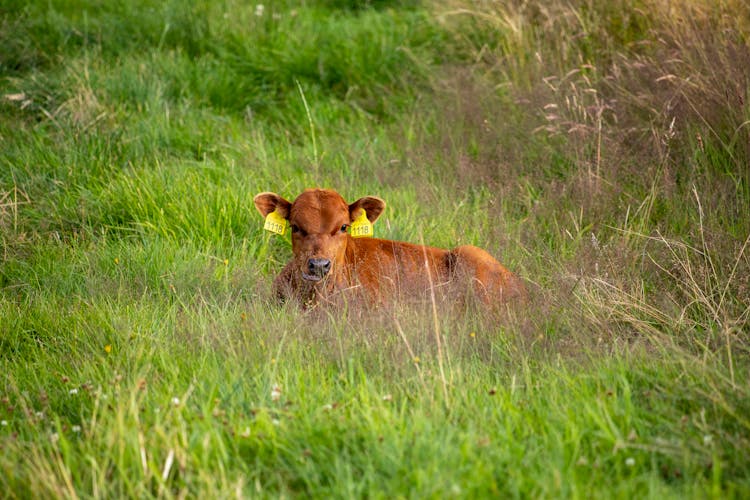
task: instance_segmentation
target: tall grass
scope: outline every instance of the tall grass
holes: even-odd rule
[[[748,359],[750,192],[748,162],[749,19],[740,1],[669,3],[651,0],[608,2],[307,2],[141,2],[5,2],[0,11],[0,113],[0,486],[8,497],[49,496],[557,496],[744,497],[750,489]],[[269,189],[291,197],[312,184],[334,187],[349,199],[372,193],[386,199],[389,209],[376,225],[376,235],[447,247],[468,243],[485,247],[527,280],[532,298],[529,308],[494,317],[473,303],[457,308],[439,294],[432,300],[393,304],[375,311],[355,306],[308,311],[272,302],[269,283],[290,255],[289,241],[264,235],[251,196]]]

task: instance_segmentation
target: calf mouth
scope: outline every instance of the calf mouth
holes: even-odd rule
[[[301,271],[301,275],[304,280],[314,282],[318,282],[322,280],[324,276],[319,275],[315,274],[309,274],[303,271],[302,273]]]

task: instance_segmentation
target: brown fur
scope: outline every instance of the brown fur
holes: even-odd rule
[[[473,284],[474,293],[487,305],[501,305],[513,300],[525,300],[526,292],[522,281],[482,249],[470,245],[460,246],[450,251],[432,247],[375,238],[353,238],[341,228],[351,224],[364,208],[368,220],[374,223],[385,209],[385,202],[378,197],[364,197],[348,205],[336,191],[321,189],[307,189],[291,203],[275,193],[259,193],[254,200],[256,207],[263,217],[275,210],[292,225],[293,258],[283,269],[274,282],[275,293],[280,298],[297,298],[308,304],[327,299],[336,293],[349,290],[363,293],[368,300],[378,302],[387,301],[395,295],[429,290],[430,284],[436,286],[460,280]],[[330,259],[330,270],[320,281],[309,281],[309,259]]]

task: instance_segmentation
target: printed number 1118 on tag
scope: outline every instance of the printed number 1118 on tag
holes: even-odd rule
[[[367,218],[365,210],[363,209],[360,214],[352,223],[350,229],[350,233],[353,238],[372,237],[373,235],[373,225]]]
[[[286,219],[281,216],[278,212],[274,211],[274,212],[269,213],[265,220],[264,229],[271,232],[277,234],[282,235],[286,232],[287,223]]]

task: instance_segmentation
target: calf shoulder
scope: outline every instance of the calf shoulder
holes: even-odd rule
[[[360,285],[369,292],[378,295],[387,292],[418,292],[427,289],[431,281],[436,283],[448,280],[450,272],[450,256],[447,250],[404,242],[372,238],[366,239],[352,239],[346,254],[346,265],[351,271],[352,285]]]

